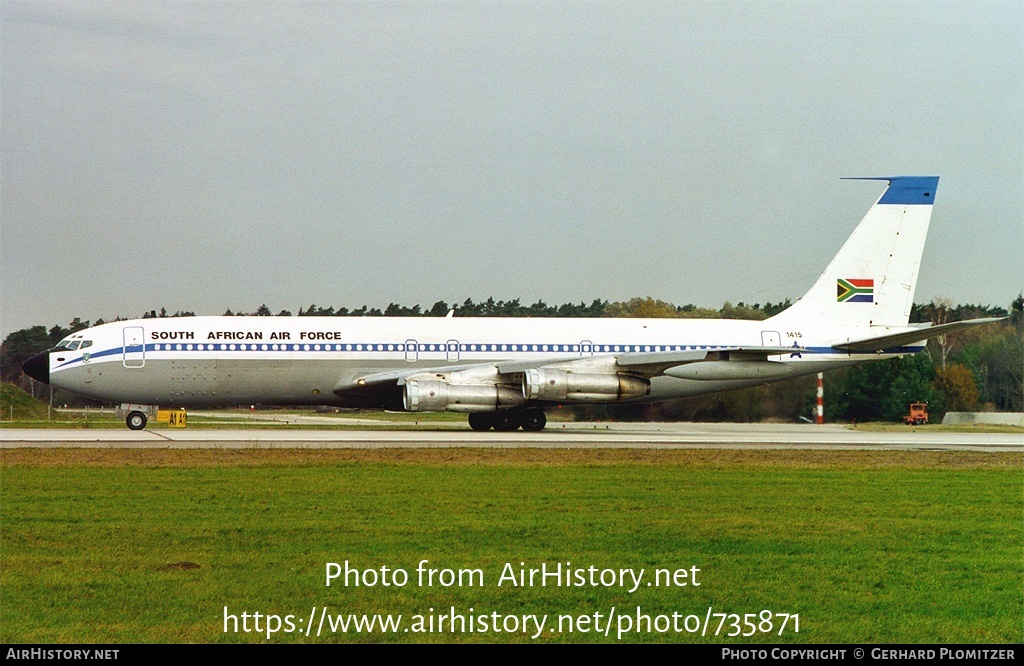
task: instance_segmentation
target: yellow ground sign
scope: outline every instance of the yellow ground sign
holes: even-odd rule
[[[187,416],[185,410],[158,410],[156,418],[157,422],[162,422],[167,423],[171,427],[175,427],[182,428],[186,427]]]

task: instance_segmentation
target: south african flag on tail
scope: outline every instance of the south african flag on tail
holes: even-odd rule
[[[874,279],[837,279],[837,302],[846,303],[856,302],[867,303],[874,303]]]

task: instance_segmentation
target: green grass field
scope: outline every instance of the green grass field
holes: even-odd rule
[[[1022,642],[1024,511],[1022,459],[1018,454],[818,452],[453,450],[321,451],[27,450],[0,451],[0,590],[0,642],[617,642]],[[698,569],[699,586],[590,586],[497,586],[504,564],[526,568],[570,562],[573,568],[643,569],[648,582],[657,570]],[[533,630],[418,633],[413,616],[450,614],[474,616],[547,615],[546,626],[535,640]],[[327,614],[403,614],[399,631],[303,633],[312,613],[316,624],[324,607]],[[326,563],[347,561],[359,569],[404,568],[410,579],[404,586],[325,586]],[[741,631],[761,626],[761,615],[743,626],[742,615],[772,611],[773,632],[729,638],[733,619],[713,620],[706,634],[658,630],[657,615],[701,622],[710,613],[738,614]],[[224,633],[224,606],[232,616],[258,612],[291,619],[296,631]],[[424,559],[437,569],[480,569],[483,586],[420,586],[416,566]],[[617,633],[638,609],[655,623],[650,631]],[[590,618],[571,632],[557,626],[558,615]],[[778,613],[799,614],[799,633],[791,620],[780,636]],[[614,606],[617,616],[607,638],[602,629]]]

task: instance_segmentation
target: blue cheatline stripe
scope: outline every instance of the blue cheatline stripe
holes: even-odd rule
[[[405,354],[405,345],[401,343],[375,343],[332,343],[328,344],[284,343],[150,343],[145,346],[146,353],[178,352],[201,353],[279,353],[283,352],[336,353],[362,354],[367,352],[380,353]],[[522,353],[580,353],[580,344],[510,343],[460,343],[460,352],[513,354]],[[737,345],[690,344],[684,345],[592,344],[593,355],[625,353],[661,352],[720,349]],[[795,350],[789,355],[804,354],[850,354],[832,347],[817,346]],[[124,346],[89,353],[90,361],[110,356],[121,356],[124,352]],[[442,343],[433,343],[433,349],[427,349],[431,343],[419,343],[418,353],[445,353],[448,347]],[[903,346],[887,349],[883,353],[900,354],[917,353],[925,346]],[[59,369],[82,362],[82,357],[77,357],[59,365],[54,369]],[[140,346],[128,347],[130,353],[140,353]]]
[[[193,352],[357,352],[386,352],[397,353],[406,351],[404,343],[354,343],[264,343],[156,343],[146,345],[146,352],[188,351]],[[469,353],[580,353],[585,346],[584,354],[592,350],[596,353],[635,352],[657,352],[724,348],[726,345],[709,345],[627,344],[611,345],[595,344],[587,345],[556,343],[459,343],[457,351]],[[453,344],[420,342],[415,349],[422,353],[442,353],[456,350]],[[120,352],[120,346],[115,351]]]
[[[119,355],[123,354],[123,347],[120,347],[89,353],[90,360],[113,355]],[[81,357],[78,357],[61,364],[55,369],[59,369],[71,364],[81,362]]]

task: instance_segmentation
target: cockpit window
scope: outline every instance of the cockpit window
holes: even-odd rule
[[[77,350],[86,348],[92,346],[93,341],[89,340],[82,340],[80,335],[72,338],[67,338],[59,342],[56,346],[57,349]]]

